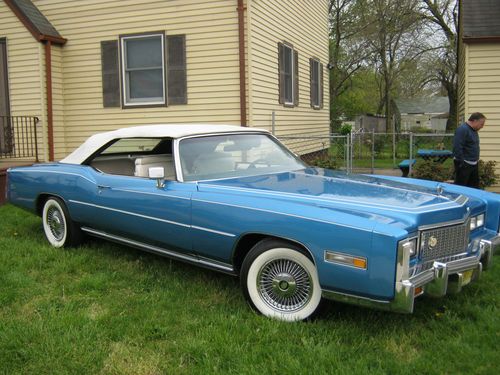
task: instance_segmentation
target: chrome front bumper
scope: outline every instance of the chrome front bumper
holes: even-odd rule
[[[464,258],[443,263],[435,261],[432,267],[413,276],[409,277],[409,254],[402,246],[398,250],[398,262],[396,274],[395,293],[394,299],[390,301],[378,300],[330,291],[322,291],[325,298],[358,305],[402,313],[413,313],[415,298],[422,294],[434,297],[441,297],[449,293],[457,293],[461,291],[462,287],[479,278],[483,270],[491,265],[494,253],[500,251],[500,234],[488,239],[482,239],[479,243],[479,249],[474,254]]]

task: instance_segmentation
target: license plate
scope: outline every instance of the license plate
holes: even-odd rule
[[[466,285],[470,283],[472,280],[474,270],[469,270],[462,273],[463,277],[462,285]]]

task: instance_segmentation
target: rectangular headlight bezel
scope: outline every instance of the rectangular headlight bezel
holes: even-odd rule
[[[485,220],[485,215],[484,213],[479,215],[476,218],[476,228],[478,228],[484,226]]]

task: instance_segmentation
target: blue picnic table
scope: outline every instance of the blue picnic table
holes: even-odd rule
[[[433,160],[433,161],[442,163],[444,162],[448,159],[453,157],[453,155],[452,151],[448,150],[444,150],[424,149],[420,149],[417,151],[417,155],[425,160]]]

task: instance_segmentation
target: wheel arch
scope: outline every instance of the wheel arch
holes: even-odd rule
[[[246,233],[240,237],[234,247],[232,259],[232,263],[236,274],[240,274],[241,267],[246,256],[253,247],[258,243],[264,240],[277,240],[289,243],[290,244],[299,250],[310,259],[315,267],[316,265],[315,259],[309,248],[299,241],[284,237],[263,233]]]
[[[35,204],[35,211],[37,215],[41,217],[43,212],[43,207],[45,203],[49,198],[54,197],[60,199],[66,206],[67,208],[67,204],[66,200],[59,195],[52,193],[41,193],[37,196]]]

